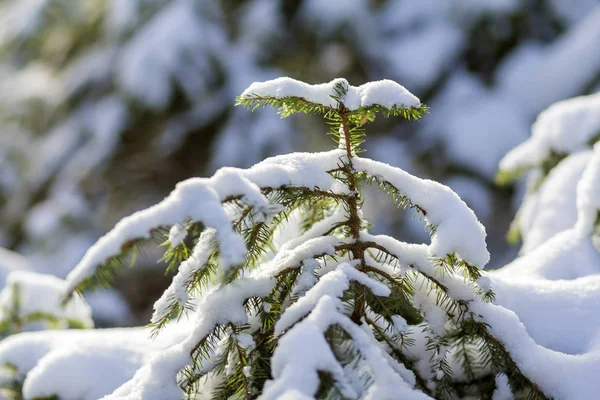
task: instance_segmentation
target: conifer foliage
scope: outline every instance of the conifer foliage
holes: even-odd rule
[[[183,182],[161,203],[127,217],[94,245],[68,277],[70,294],[111,277],[144,239],[167,235],[165,258],[171,268],[179,268],[171,284],[155,305],[152,323],[158,336],[162,328],[182,318],[197,318],[192,332],[179,343],[150,360],[132,379],[106,398],[165,399],[197,394],[216,399],[276,399],[283,398],[400,399],[457,398],[471,395],[491,399],[495,391],[530,398],[546,398],[535,383],[522,374],[511,354],[493,334],[485,317],[485,305],[495,297],[480,269],[488,262],[484,228],[463,201],[447,187],[432,181],[420,179],[389,165],[359,157],[365,137],[365,126],[379,115],[420,119],[428,108],[403,87],[392,81],[371,82],[356,88],[343,79],[313,86],[286,77],[252,84],[236,102],[251,109],[272,105],[284,118],[299,112],[323,115],[338,148],[324,153],[297,153],[270,158],[248,169],[223,168],[210,178],[194,178]],[[412,210],[424,220],[431,235],[430,245],[405,243],[388,236],[371,234],[361,210],[367,185],[388,193],[400,208]]]

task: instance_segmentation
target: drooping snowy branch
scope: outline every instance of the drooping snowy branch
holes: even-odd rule
[[[552,156],[564,156],[589,148],[598,138],[598,132],[600,132],[600,94],[587,95],[559,102],[551,106],[540,114],[532,127],[532,137],[508,153],[500,162],[500,171],[509,174],[518,174],[524,170],[534,167],[539,167]]]
[[[585,234],[590,235],[598,225],[598,218],[600,211],[600,144],[594,145],[594,152],[592,157],[577,186],[577,200],[578,218],[576,228]]]
[[[123,245],[130,241],[149,237],[151,230],[163,226],[171,226],[182,222],[188,218],[216,229],[221,252],[222,264],[225,269],[231,266],[242,262],[246,253],[245,246],[240,236],[231,230],[232,221],[223,208],[222,203],[231,199],[238,199],[258,209],[269,209],[270,205],[261,189],[270,190],[287,187],[296,187],[313,190],[329,191],[340,194],[348,192],[344,184],[333,179],[326,171],[336,168],[338,159],[342,154],[339,150],[327,153],[315,154],[292,154],[288,156],[278,156],[264,161],[247,170],[224,168],[220,170],[211,178],[193,178],[178,184],[175,190],[161,203],[127,217],[118,223],[115,228],[98,241],[86,254],[79,264],[69,275],[69,291],[76,290],[79,285],[94,274],[97,268],[111,257],[119,254]]]
[[[415,177],[402,170],[377,161],[356,157],[353,161],[356,169],[376,178],[387,181],[414,204],[418,205],[425,215],[426,221],[435,226],[435,230],[430,247],[431,256],[442,257],[455,252],[466,261],[480,267],[485,266],[489,260],[489,254],[487,250],[485,240],[486,235],[485,229],[477,219],[472,210],[449,188],[436,182]]]

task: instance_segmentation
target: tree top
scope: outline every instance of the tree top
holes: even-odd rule
[[[384,80],[369,82],[357,87],[350,85],[345,78],[337,78],[328,83],[318,84],[313,85],[287,77],[282,77],[273,80],[252,83],[237,99],[236,105],[243,105],[248,108],[254,109],[268,105],[278,110],[282,118],[298,112],[323,114],[329,117],[336,112],[344,111],[348,116],[352,124],[359,125],[373,121],[377,112],[382,112],[386,117],[393,116],[402,116],[408,119],[419,119],[427,112],[427,107],[420,100],[401,85],[391,80]]]

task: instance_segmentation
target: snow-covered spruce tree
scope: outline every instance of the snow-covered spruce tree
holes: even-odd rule
[[[398,399],[452,398],[472,395],[490,398],[495,390],[506,393],[508,380],[514,393],[529,398],[546,398],[537,385],[521,372],[508,350],[491,333],[490,327],[477,310],[494,297],[478,267],[487,263],[489,257],[485,243],[485,230],[468,207],[449,188],[432,181],[419,179],[397,168],[358,156],[365,136],[364,125],[373,121],[378,113],[410,119],[421,118],[428,108],[403,87],[392,81],[377,81],[353,88],[342,78],[322,85],[310,85],[288,78],[252,84],[238,99],[238,103],[252,109],[269,105],[277,108],[283,118],[298,112],[321,114],[327,121],[339,148],[323,153],[297,153],[269,158],[249,169],[223,168],[211,178],[194,178],[183,182],[161,203],[123,219],[91,248],[68,277],[70,294],[111,277],[142,240],[159,234],[169,227],[166,258],[178,271],[171,285],[156,303],[152,323],[156,332],[187,314],[197,317],[193,330],[185,339],[151,359],[107,399],[168,399],[197,394],[218,399],[340,398]],[[430,245],[403,243],[389,236],[369,234],[369,223],[362,217],[363,187],[373,185],[390,195],[399,207],[412,209],[425,219],[432,236]],[[289,240],[278,241],[273,238],[287,234],[293,225],[300,231]]]

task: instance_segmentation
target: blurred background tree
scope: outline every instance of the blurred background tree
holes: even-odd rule
[[[0,0],[0,245],[26,255],[34,270],[64,277],[91,244],[123,216],[164,198],[178,181],[193,176],[206,176],[222,165],[246,167],[268,156],[293,151],[315,151],[331,147],[322,137],[326,127],[319,119],[293,118],[282,120],[271,110],[249,113],[231,107],[236,96],[252,82],[285,75],[312,83],[325,82],[342,75],[355,85],[385,77],[400,82],[431,107],[431,114],[415,125],[378,120],[367,148],[368,156],[450,185],[471,206],[488,229],[488,243],[492,256],[491,267],[499,267],[515,256],[516,250],[507,245],[504,237],[515,210],[514,189],[501,189],[493,184],[498,161],[510,149],[528,137],[530,125],[539,111],[559,100],[600,90],[600,3],[596,0],[467,0],[435,1],[353,0],[349,1],[229,0]],[[131,322],[145,323],[154,300],[169,282],[158,268],[140,268],[132,272],[145,275],[142,287],[129,284],[141,279],[121,280],[122,290],[137,318]],[[426,241],[428,237],[421,224],[401,219],[401,213],[392,213],[394,205],[382,199],[366,204],[368,214],[383,230],[401,239]]]

